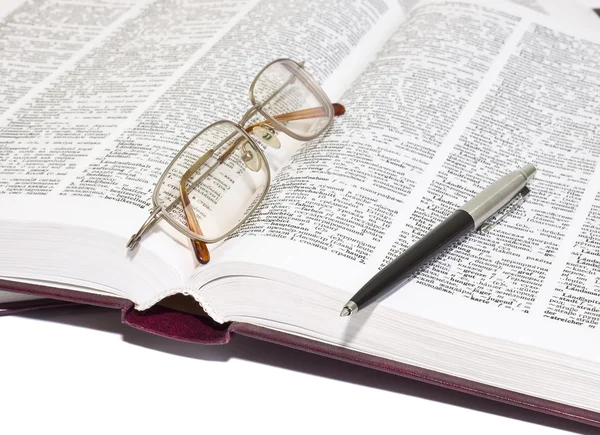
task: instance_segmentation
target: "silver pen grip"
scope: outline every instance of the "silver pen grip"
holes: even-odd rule
[[[463,205],[460,209],[468,213],[473,219],[476,229],[480,227],[487,219],[498,211],[507,204],[524,188],[527,183],[535,174],[536,169],[533,165],[527,165],[519,170],[509,173],[490,185],[473,198]]]

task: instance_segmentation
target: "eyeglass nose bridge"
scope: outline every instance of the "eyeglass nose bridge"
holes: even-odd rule
[[[245,112],[238,124],[239,127],[243,129],[245,125],[255,114],[259,112],[259,111],[262,106],[259,104],[255,104]]]
[[[161,216],[159,214],[164,210],[160,205],[152,210],[150,215],[140,228],[135,234],[131,236],[126,246],[130,251],[134,250],[138,246],[142,236],[160,220]]]

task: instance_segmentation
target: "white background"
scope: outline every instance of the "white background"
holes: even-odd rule
[[[192,433],[213,434],[259,433],[272,434],[322,434],[326,433],[363,434],[399,433],[406,434],[528,434],[600,433],[597,429],[463,394],[244,337],[234,337],[230,344],[219,346],[201,346],[161,338],[121,325],[118,311],[87,307],[73,307],[0,317],[0,367],[3,373],[0,389],[0,430],[2,434],[37,433],[84,434],[159,433],[167,435]]]
[[[597,429],[367,369],[242,337],[236,337],[226,346],[203,346],[177,342],[150,335],[121,325],[118,311],[84,307],[56,309],[0,318],[0,430],[2,434],[38,433],[83,434],[160,433],[165,435],[195,433],[210,434],[261,433],[269,434],[321,433],[368,434],[391,433],[416,434],[528,434],[600,433]],[[600,0],[578,0],[583,4],[600,8]]]

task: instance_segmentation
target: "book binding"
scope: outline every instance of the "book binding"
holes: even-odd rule
[[[157,305],[145,311],[137,311],[130,300],[113,297],[89,294],[67,290],[0,280],[0,289],[4,290],[41,296],[45,299],[0,305],[0,315],[10,314],[35,309],[63,306],[76,303],[120,309],[122,322],[134,328],[150,333],[172,339],[200,344],[226,344],[237,334],[347,362],[430,384],[567,419],[594,426],[600,427],[600,413],[595,412],[468,380],[426,369],[359,352],[349,349],[249,324],[234,322],[222,325],[215,322],[211,319]]]

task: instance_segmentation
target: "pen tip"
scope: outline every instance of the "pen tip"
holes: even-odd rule
[[[346,317],[351,315],[351,311],[348,307],[344,307],[340,313],[341,318],[342,317]]]

